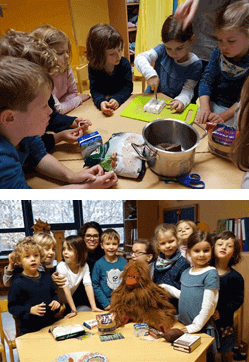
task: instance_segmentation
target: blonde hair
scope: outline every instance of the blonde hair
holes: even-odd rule
[[[117,231],[113,229],[109,228],[102,232],[101,237],[101,243],[103,243],[105,239],[109,240],[112,239],[117,240],[119,244],[120,240],[120,237]]]
[[[41,257],[41,261],[43,259],[44,255],[43,251],[40,245],[39,245],[34,241],[33,237],[25,237],[25,238],[19,241],[16,245],[12,254],[12,258],[15,263],[19,263],[21,262],[21,258],[23,253],[31,251],[39,253]]]
[[[198,229],[196,224],[194,224],[196,223],[190,220],[181,220],[177,222],[176,227],[176,228],[178,232],[178,228],[180,224],[185,222],[186,223],[190,226],[193,230],[194,231]]]
[[[5,34],[0,37],[0,55],[6,55],[20,58],[24,58],[31,62],[35,63],[39,65],[46,71],[51,74],[55,73],[59,70],[57,58],[55,50],[49,48],[47,44],[40,39],[36,38],[29,33],[13,30],[15,29],[9,29]]]
[[[155,229],[154,234],[154,240],[157,247],[158,247],[158,237],[159,233],[162,233],[171,232],[173,235],[177,240],[178,243],[178,240],[176,226],[173,224],[165,223],[161,223],[163,224],[159,224]]]
[[[68,37],[64,32],[48,24],[44,24],[44,25],[39,26],[32,31],[31,34],[35,37],[45,42],[49,47],[50,48],[55,50],[55,47],[66,42],[67,42],[68,48],[69,58],[69,62],[71,62],[72,55],[72,51],[70,39]],[[60,72],[65,72],[66,69],[68,69],[69,65],[65,66],[58,64],[60,68]]]
[[[39,90],[46,85],[52,90],[53,86],[53,80],[51,76],[42,69],[39,65],[32,63],[25,59],[8,56],[0,57],[0,114],[5,110],[16,110],[22,112],[27,111],[28,106],[38,95]]]
[[[41,232],[34,233],[33,240],[43,248],[52,245],[55,249],[57,244],[55,238],[51,235],[47,233]]]
[[[214,31],[224,30],[224,31],[236,29],[240,31],[249,37],[249,1],[245,0],[246,1],[239,1],[223,7],[220,11],[217,12],[215,17],[214,24]]]
[[[249,168],[249,78],[247,78],[242,88],[241,94],[240,107],[239,115],[238,120],[238,126],[239,132],[238,136],[232,144],[230,157],[237,167],[243,171],[247,171]]]

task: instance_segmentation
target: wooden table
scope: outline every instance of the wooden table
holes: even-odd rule
[[[199,334],[201,337],[201,344],[190,354],[174,350],[171,344],[162,339],[155,341],[148,341],[142,340],[134,335],[133,323],[130,323],[115,331],[123,333],[124,339],[112,341],[101,342],[99,336],[97,329],[90,330],[95,334],[91,337],[83,340],[79,340],[75,338],[62,341],[56,341],[48,331],[48,327],[34,333],[30,333],[17,338],[16,341],[20,362],[52,362],[58,357],[67,353],[71,353],[81,351],[98,352],[106,356],[110,362],[160,362],[164,361],[171,362],[192,362],[196,361],[201,362],[206,362],[206,351],[213,341],[213,338],[205,334]],[[56,323],[60,325],[79,323],[82,325],[83,321],[95,318],[96,313],[90,312],[80,312],[77,316],[69,320],[63,319]],[[184,325],[177,322],[174,326],[180,328]]]
[[[208,140],[206,136],[199,144],[196,149],[195,162],[191,172],[199,173],[207,188],[212,189],[236,189],[240,188],[241,181],[244,173],[238,169],[230,162],[224,159],[215,156],[208,152]],[[132,132],[142,134],[142,131],[147,122],[141,121],[119,116],[122,111],[137,95],[132,95],[119,109],[115,111],[113,116],[107,117],[97,110],[91,98],[76,109],[70,112],[69,115],[87,118],[94,124],[89,129],[88,133],[98,130],[102,137],[103,143],[107,141],[113,133],[124,132]],[[145,175],[142,181],[120,177],[117,185],[112,188],[121,189],[188,189],[184,186],[177,183],[170,183],[166,184],[162,181],[159,181],[158,177],[148,166]],[[84,163],[81,153],[79,152],[77,144],[70,145],[70,144],[61,143],[56,145],[52,153],[53,156],[70,169],[75,172],[81,171]],[[49,179],[45,176],[37,174],[27,179],[29,186],[42,189],[52,188],[63,184],[58,181]],[[201,137],[203,131],[194,125]],[[162,94],[158,94],[159,98],[170,99]]]

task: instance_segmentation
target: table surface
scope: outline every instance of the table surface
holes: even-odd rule
[[[202,362],[206,361],[206,350],[211,345],[213,338],[205,334],[199,334],[201,337],[201,344],[190,354],[174,350],[172,346],[163,339],[155,341],[146,341],[134,336],[133,323],[129,323],[123,327],[117,329],[116,332],[123,333],[124,339],[112,341],[100,342],[99,333],[96,328],[91,330],[94,334],[92,337],[82,340],[74,338],[62,341],[56,341],[48,331],[48,327],[36,332],[27,334],[17,338],[16,341],[20,362],[52,362],[58,357],[68,353],[72,353],[80,351],[97,352],[102,354],[111,362],[125,362],[129,361],[136,362],[144,362],[149,361],[158,362],[164,361],[167,355],[167,362],[173,361],[184,362],[193,362],[195,361]],[[63,319],[55,323],[61,325],[78,323],[82,324],[86,320],[94,319],[96,314],[92,312],[80,312],[77,316],[68,320]],[[180,328],[184,326],[177,321],[174,327]]]
[[[195,162],[191,171],[200,174],[201,178],[206,184],[206,189],[239,189],[244,172],[240,171],[229,161],[213,155],[208,151],[208,137],[206,137],[198,143],[200,144],[196,147]],[[120,116],[121,111],[138,95],[134,94],[117,110],[115,111],[113,116],[107,117],[100,111],[96,108],[91,98],[74,110],[68,115],[86,118],[90,120],[92,124],[88,131],[89,133],[97,130],[102,137],[103,143],[107,141],[113,133],[124,132],[130,132],[142,134],[142,131],[147,122],[137,120]],[[158,176],[147,166],[143,180],[140,181],[133,179],[119,177],[119,182],[112,188],[121,189],[188,189],[179,183],[165,183],[159,180]],[[72,145],[61,142],[55,146],[51,154],[59,160],[63,164],[73,171],[77,172],[82,170],[84,162],[78,146],[76,143]],[[50,179],[38,173],[27,178],[28,185],[33,188],[46,189],[56,187],[64,184],[58,181]],[[194,125],[194,127],[202,137],[203,132],[199,127]],[[157,94],[160,99],[170,99],[162,94]]]

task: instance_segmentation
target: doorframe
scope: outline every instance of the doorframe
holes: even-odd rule
[[[195,203],[197,204],[190,204],[177,207],[163,208],[163,219],[164,221],[164,216],[165,212],[167,212],[177,210],[185,209],[190,208],[194,208],[194,222],[197,223],[199,215],[199,204]]]

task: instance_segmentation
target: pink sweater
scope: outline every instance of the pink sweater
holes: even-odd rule
[[[80,96],[78,96],[77,86],[76,85],[72,69],[70,67],[63,73],[56,73],[53,75],[54,85],[53,95],[55,102],[55,107],[58,112],[65,114],[74,109],[83,103],[83,102]]]

